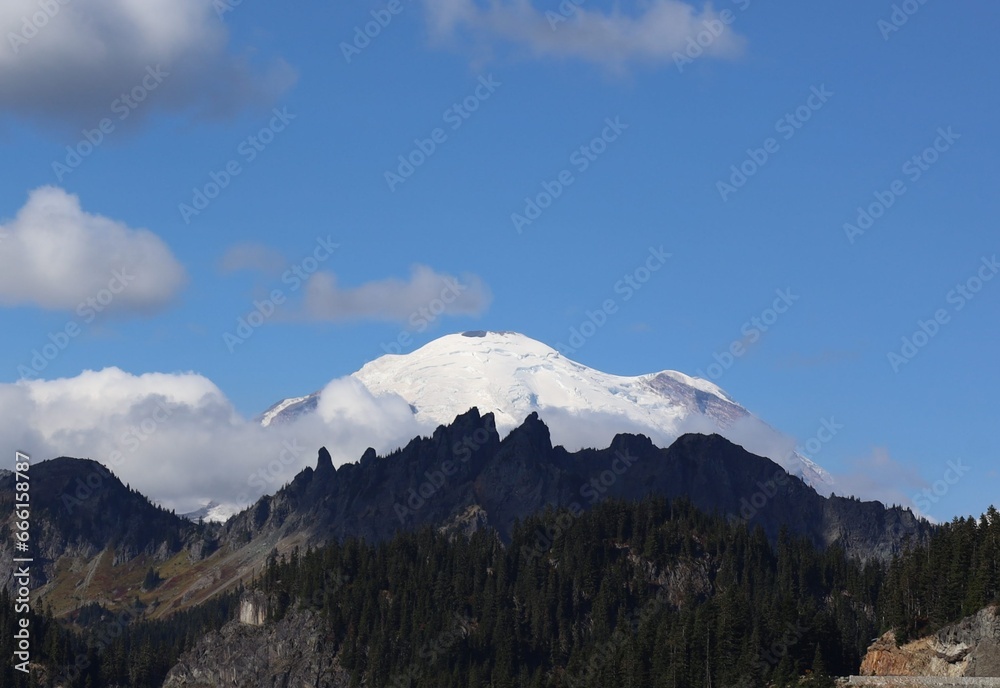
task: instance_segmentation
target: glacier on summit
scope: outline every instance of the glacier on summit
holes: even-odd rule
[[[474,331],[443,336],[408,354],[381,356],[348,377],[362,386],[374,397],[394,396],[406,401],[419,424],[432,427],[449,423],[475,405],[482,413],[493,412],[501,437],[521,423],[535,411],[550,428],[552,441],[572,451],[585,447],[606,447],[616,434],[626,432],[648,435],[659,446],[668,446],[679,436],[688,432],[717,433],[759,455],[766,456],[825,495],[831,492],[835,481],[825,470],[795,449],[795,441],[754,416],[713,383],[670,370],[630,377],[605,373],[575,362],[543,343],[516,332]],[[283,423],[316,413],[323,392],[285,399],[272,406],[259,419],[263,427]]]

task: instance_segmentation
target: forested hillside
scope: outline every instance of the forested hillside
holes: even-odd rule
[[[885,629],[895,628],[900,641],[933,631],[960,618],[973,614],[987,605],[1000,600],[1000,514],[994,506],[979,518],[958,518],[938,529],[926,547],[917,548],[894,560],[889,565],[882,595],[882,615],[879,625]]]
[[[823,685],[829,676],[855,673],[870,640],[892,626],[912,635],[950,622],[998,599],[998,518],[994,509],[980,519],[960,519],[938,529],[927,546],[916,547],[887,565],[850,559],[838,548],[818,550],[806,540],[782,533],[773,546],[760,528],[750,531],[742,521],[703,514],[685,500],[648,499],[638,502],[608,501],[588,512],[548,511],[516,525],[509,545],[487,529],[466,537],[426,529],[374,545],[352,538],[285,558],[273,556],[252,585],[269,601],[268,624],[305,607],[321,614],[325,650],[349,673],[351,685],[423,687],[469,686],[688,686],[695,687],[790,685],[807,675],[812,685]],[[35,617],[38,659],[51,668],[81,663],[80,671],[60,670],[71,686],[159,687],[178,656],[233,617],[239,591],[164,621],[120,625],[93,606],[76,618],[84,633],[66,631],[43,616]],[[4,686],[35,686],[5,668]],[[0,623],[10,622],[11,599],[1,596]]]

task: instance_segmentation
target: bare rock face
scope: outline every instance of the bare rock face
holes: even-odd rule
[[[240,601],[239,616],[240,623],[251,626],[263,626],[267,620],[270,609],[269,601],[266,595],[260,591],[254,591],[254,592],[243,595]]]
[[[923,676],[946,677],[1000,677],[1000,612],[996,606],[991,606],[953,625],[945,627],[933,635],[918,639],[899,647],[891,630],[872,644],[862,662],[860,673],[864,676]]]
[[[1000,677],[1000,609],[993,605],[954,625],[944,628],[935,635],[940,646],[954,653],[964,653],[963,647],[968,646],[964,659],[967,665],[966,676],[981,677]]]
[[[240,618],[227,624],[217,632],[206,635],[192,649],[185,653],[167,675],[163,688],[327,688],[346,688],[349,684],[349,674],[341,667],[337,658],[330,648],[330,638],[326,637],[317,613],[310,610],[289,610],[285,617],[276,623],[264,624],[267,614],[267,600],[262,594],[245,595],[240,604]]]

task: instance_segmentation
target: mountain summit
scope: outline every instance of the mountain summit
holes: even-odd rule
[[[408,402],[417,420],[432,426],[446,424],[472,407],[495,414],[497,432],[503,435],[521,424],[528,415],[536,412],[551,429],[553,442],[571,449],[606,446],[615,435],[623,432],[642,433],[664,447],[685,433],[717,433],[759,455],[766,456],[823,493],[829,493],[834,482],[827,472],[794,449],[794,442],[747,411],[713,383],[670,370],[631,377],[607,374],[571,360],[552,348],[520,333],[499,331],[471,331],[441,337],[408,354],[381,356],[350,376],[376,397],[395,395]],[[315,411],[322,391],[308,395],[285,399],[269,408],[260,418],[262,426],[285,422]]]

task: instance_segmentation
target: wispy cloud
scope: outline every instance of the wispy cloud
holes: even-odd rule
[[[280,251],[260,243],[245,242],[231,246],[227,249],[219,261],[218,267],[222,273],[227,274],[243,271],[256,272],[266,277],[274,277],[280,274],[288,265],[288,261]]]
[[[896,459],[883,447],[875,447],[868,456],[858,457],[848,462],[846,472],[834,475],[837,482],[838,494],[848,494],[859,495],[869,499],[876,499],[887,505],[895,504],[915,509],[913,494],[929,485],[914,467]]]
[[[795,351],[775,366],[780,369],[806,369],[819,368],[847,363],[852,363],[860,360],[862,353],[861,349],[841,350],[826,349],[812,354],[804,355]]]
[[[640,4],[640,8],[631,14],[618,8],[606,12],[573,3],[574,10],[564,14],[556,10],[542,11],[529,0],[495,0],[485,4],[472,0],[424,0],[431,34],[437,41],[464,42],[480,53],[492,53],[496,47],[506,44],[533,57],[575,59],[618,71],[633,63],[659,64],[672,63],[675,52],[682,51],[711,23],[719,32],[703,49],[704,55],[720,58],[731,58],[740,55],[746,41],[720,20],[720,15],[709,4],[698,10],[694,5],[678,0],[653,0]]]
[[[368,282],[355,287],[342,287],[332,272],[318,272],[307,282],[303,316],[309,319],[331,321],[370,319],[405,323],[423,310],[435,317],[442,315],[478,315],[485,311],[492,299],[489,288],[477,275],[454,276],[438,272],[427,266],[415,265],[408,280],[389,278]]]

